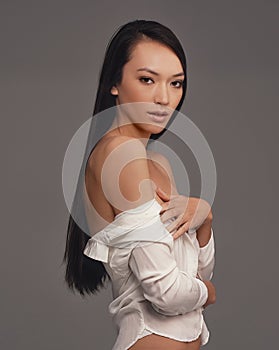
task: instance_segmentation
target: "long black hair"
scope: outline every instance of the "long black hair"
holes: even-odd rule
[[[187,85],[187,70],[185,53],[178,39],[170,29],[163,25],[155,21],[147,20],[135,20],[124,25],[119,28],[112,37],[107,47],[103,64],[99,78],[99,83],[93,112],[92,121],[88,136],[89,138],[94,137],[93,133],[99,134],[110,128],[112,121],[109,116],[106,121],[100,119],[94,120],[94,115],[106,110],[116,105],[115,96],[111,94],[111,88],[121,82],[123,66],[129,61],[132,51],[139,41],[144,40],[154,40],[170,48],[177,56],[181,63],[185,77],[183,81],[183,91],[181,99],[175,111],[180,110],[185,97]],[[69,218],[65,250],[62,263],[66,263],[65,281],[72,292],[76,290],[83,296],[91,293],[95,294],[104,285],[107,278],[111,280],[102,262],[88,257],[82,253],[87,242],[90,237],[76,222],[71,213]],[[81,200],[79,195],[80,191],[77,191],[74,199],[72,211],[76,208],[82,206]],[[168,124],[170,124],[175,116],[174,112],[164,130],[157,134],[152,134],[150,138],[152,140],[159,138],[167,129]],[[101,120],[103,125],[97,124]],[[86,158],[83,164],[86,165]]]

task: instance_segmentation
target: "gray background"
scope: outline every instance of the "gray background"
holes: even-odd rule
[[[206,138],[213,152],[217,169],[217,191],[213,207],[217,254],[214,280],[217,290],[217,303],[207,309],[205,315],[211,334],[210,342],[204,348],[209,350],[252,349],[270,349],[276,347],[278,328],[278,264],[277,260],[278,240],[278,155],[278,110],[277,106],[278,76],[278,2],[274,1],[121,1],[38,1],[1,1],[1,105],[2,197],[3,203],[1,225],[1,349],[58,349],[111,349],[116,336],[107,307],[111,299],[110,288],[97,295],[84,299],[70,293],[63,281],[65,268],[61,264],[65,243],[68,211],[63,198],[61,176],[63,159],[67,146],[76,130],[91,116],[99,72],[108,40],[120,25],[134,19],[154,19],[168,26],[177,34],[187,54],[189,69],[189,87],[182,111],[196,123]]]

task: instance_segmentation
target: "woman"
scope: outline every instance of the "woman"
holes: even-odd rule
[[[119,335],[112,350],[144,350],[148,349],[197,350],[208,341],[208,332],[202,316],[203,308],[215,302],[215,289],[211,282],[214,260],[214,246],[211,210],[205,201],[180,196],[177,192],[171,168],[166,158],[147,149],[148,142],[161,136],[176,115],[174,111],[180,109],[186,93],[186,59],[182,48],[177,38],[168,28],[154,21],[135,20],[121,27],[109,43],[101,73],[94,111],[94,115],[115,106],[113,118],[105,118],[105,130],[85,161],[85,181],[80,181],[85,201],[85,211],[91,238],[70,216],[64,260],[67,264],[66,280],[70,288],[78,290],[81,295],[95,293],[107,278],[112,282],[114,297],[110,310],[118,327]],[[101,132],[96,124],[89,134],[89,139],[94,134]],[[191,225],[199,228],[191,235],[185,233]],[[192,264],[191,276],[188,267]],[[113,223],[118,224],[116,232]],[[140,224],[135,228],[136,221]]]

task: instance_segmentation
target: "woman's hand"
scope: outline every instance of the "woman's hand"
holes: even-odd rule
[[[212,214],[210,205],[204,200],[199,198],[190,197],[186,197],[182,195],[177,195],[169,196],[157,186],[156,191],[157,194],[165,203],[162,204],[161,216],[161,220],[163,223],[170,219],[174,217],[176,218],[171,224],[166,227],[168,231],[172,234],[174,239],[178,238],[180,236],[189,230],[196,230],[202,225],[212,221]]]
[[[214,304],[216,301],[216,291],[215,287],[211,281],[209,280],[205,280],[202,282],[206,285],[208,292],[208,298],[206,302],[203,306],[205,308],[209,305]]]
[[[197,274],[196,278],[200,279],[206,285],[208,292],[208,297],[206,302],[203,306],[203,308],[205,308],[209,305],[214,304],[216,301],[216,289],[214,285],[211,280],[204,280]]]

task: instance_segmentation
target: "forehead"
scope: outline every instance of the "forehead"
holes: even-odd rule
[[[176,54],[168,47],[158,42],[154,41],[139,41],[134,48],[131,53],[130,60],[126,63],[127,68],[135,69],[146,67],[153,69],[159,73],[165,73],[171,75],[181,72],[183,69],[180,61]]]

